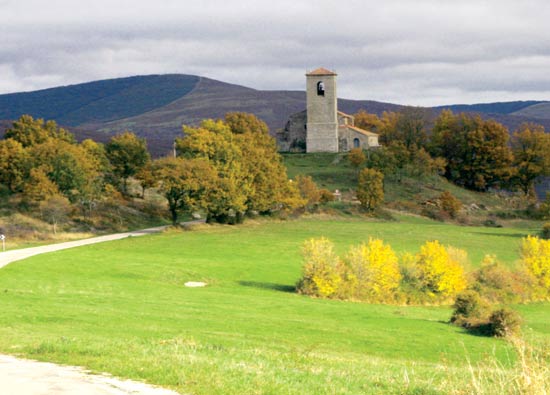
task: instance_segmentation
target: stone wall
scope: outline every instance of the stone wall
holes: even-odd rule
[[[277,133],[276,137],[279,148],[280,151],[287,152],[305,152],[306,142],[306,131],[307,115],[305,109],[304,111],[291,115],[285,127],[282,131]]]
[[[307,152],[338,152],[338,131],[337,108],[336,75],[306,75],[307,102],[307,137],[306,142]],[[318,95],[317,85],[321,81],[324,85],[324,95]]]

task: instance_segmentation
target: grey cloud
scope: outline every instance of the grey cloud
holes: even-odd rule
[[[545,72],[550,64],[550,47],[545,16],[550,14],[550,5],[543,0],[509,1],[392,0],[381,2],[352,0],[338,1],[280,1],[276,5],[271,1],[228,1],[210,0],[192,3],[184,1],[164,0],[154,2],[121,0],[117,1],[97,0],[84,5],[66,0],[53,0],[47,3],[37,0],[0,1],[0,9],[6,21],[0,28],[0,92],[34,89],[98,79],[143,74],[175,72],[202,75],[259,89],[303,89],[305,69],[320,66],[336,69],[340,75],[340,94],[345,97],[422,104],[550,97],[550,82]]]

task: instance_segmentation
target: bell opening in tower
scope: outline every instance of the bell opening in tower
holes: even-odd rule
[[[323,81],[319,81],[317,84],[317,92],[318,96],[324,96],[325,94],[325,88],[324,83]]]

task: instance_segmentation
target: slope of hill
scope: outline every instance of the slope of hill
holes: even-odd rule
[[[515,101],[511,102],[506,102],[486,103],[474,104],[470,105],[462,104],[435,107],[435,109],[450,109],[454,112],[473,112],[495,114],[513,114],[531,106],[547,102],[539,101]]]
[[[140,114],[165,105],[178,98],[190,92],[198,82],[199,78],[195,76],[185,75],[149,75],[105,80],[29,92],[0,95],[0,119],[16,119],[25,114],[30,114],[35,117],[55,120],[60,124],[71,126],[76,126],[89,122],[104,122]]]
[[[531,118],[544,119],[550,119],[550,102],[542,102],[544,103],[539,103],[519,110],[512,113],[512,115],[518,116],[522,116]]]

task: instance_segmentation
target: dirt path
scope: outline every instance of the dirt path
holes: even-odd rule
[[[93,375],[78,367],[62,366],[56,364],[20,359],[5,355],[0,355],[0,395],[178,395],[175,392],[133,381],[117,379],[106,375]],[[138,237],[160,232],[167,227],[162,226],[136,231],[102,236],[81,240],[4,252],[0,252],[0,268],[17,261],[39,254],[130,237]]]

